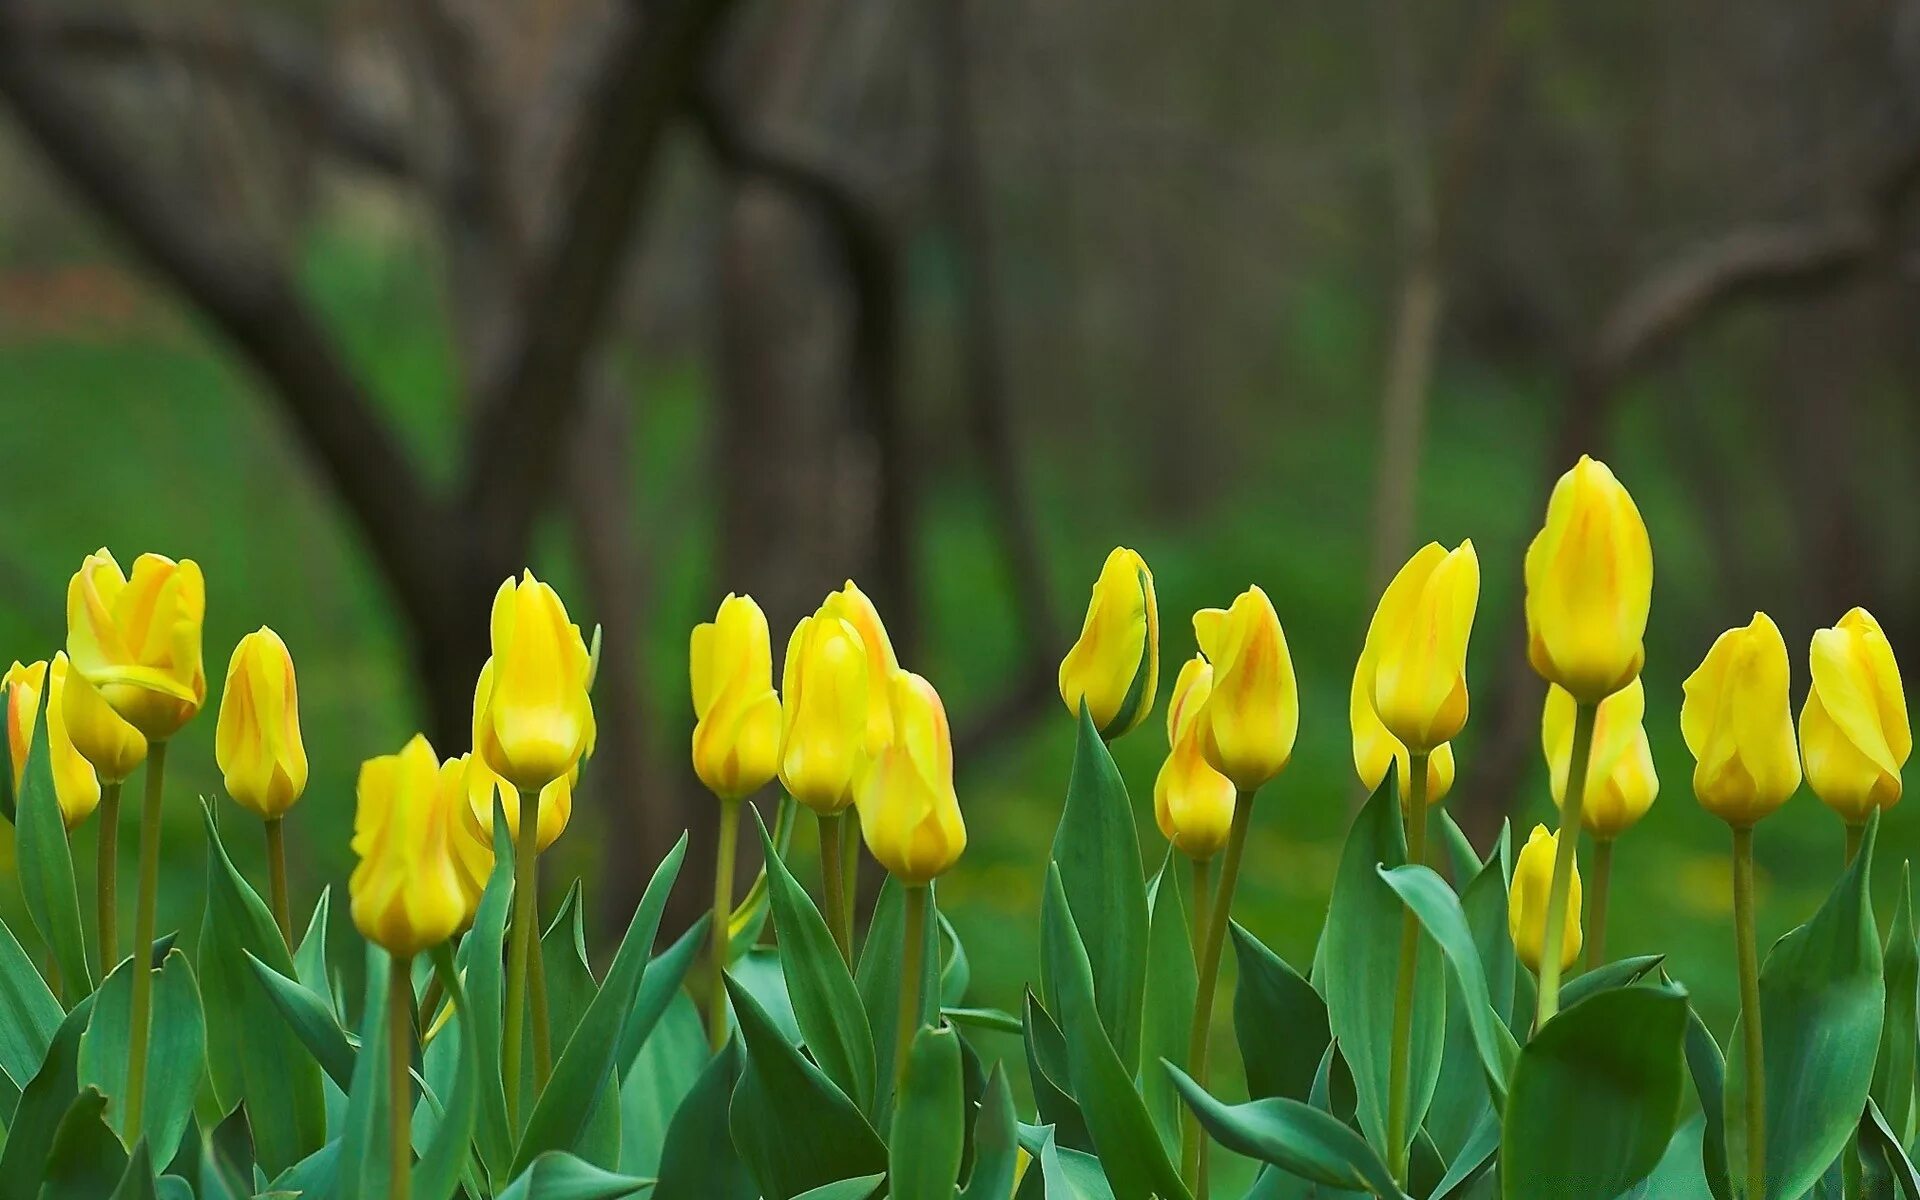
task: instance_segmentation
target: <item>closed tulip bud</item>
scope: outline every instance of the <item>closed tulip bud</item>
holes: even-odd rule
[[[781,704],[772,687],[770,636],[766,617],[751,597],[727,594],[713,622],[697,625],[692,634],[690,656],[691,691],[697,722],[692,741],[693,768],[705,786],[723,800],[738,800],[757,791],[773,778],[778,767],[781,732]]]
[[[1430,751],[1451,740],[1463,729],[1468,713],[1466,658],[1479,591],[1479,564],[1470,539],[1451,552],[1431,542],[1415,554],[1388,585],[1374,615],[1372,699],[1375,712],[1389,733],[1413,752]]]
[[[1181,852],[1196,861],[1206,861],[1226,845],[1236,802],[1234,783],[1207,764],[1201,749],[1199,714],[1212,688],[1213,667],[1198,654],[1181,667],[1168,708],[1169,753],[1156,778],[1154,794],[1156,820],[1163,835]]]
[[[51,695],[47,698],[48,742],[56,798],[67,830],[75,829],[98,805],[102,788],[92,764],[76,750],[68,734],[63,700],[72,673],[65,653],[57,653],[50,666],[45,660],[25,666],[15,661],[0,683],[6,689],[8,742],[12,761],[12,779],[16,794],[20,788],[41,704],[42,690],[51,675]]]
[[[98,690],[79,671],[70,669],[59,701],[68,735],[76,751],[91,764],[102,785],[122,783],[145,760],[148,750],[147,739],[112,708]]]
[[[1390,630],[1382,616],[1397,613],[1399,596],[1389,587],[1397,606],[1390,608],[1384,595],[1371,620],[1350,688],[1350,719],[1355,769],[1369,793],[1379,786],[1390,767],[1395,768],[1403,810],[1411,803],[1406,784],[1411,759],[1406,746],[1383,725],[1373,705],[1372,688],[1381,645]],[[1453,785],[1456,762],[1450,744],[1442,744],[1428,753],[1426,804],[1439,805]]]
[[[921,886],[949,869],[965,850],[967,835],[954,789],[951,734],[942,702],[930,683],[919,676],[896,668],[888,681],[894,735],[863,775],[857,790],[856,803],[865,844],[876,861],[903,884]]]
[[[1525,558],[1525,605],[1531,662],[1537,672],[1581,701],[1592,704],[1626,686],[1641,671],[1652,584],[1652,557],[1648,532],[1631,497],[1606,465],[1584,455],[1557,483],[1550,497],[1545,524],[1530,545]]]
[[[535,791],[572,772],[591,747],[596,733],[588,689],[592,665],[586,644],[554,589],[536,579],[529,569],[519,580],[507,579],[495,595],[491,617],[492,655],[476,693],[474,746],[490,768],[520,790]]]
[[[1785,645],[1777,626],[1763,613],[1756,613],[1750,625],[1720,634],[1698,669],[1685,681],[1681,720],[1683,736],[1697,763],[1692,778],[1696,797],[1709,812],[1736,827],[1749,826],[1778,809],[1800,785],[1801,771],[1789,701],[1790,669]]]
[[[1897,661],[1879,625],[1865,609],[1853,608],[1834,627],[1820,630],[1813,636],[1810,653],[1812,684],[1800,717],[1799,732],[1807,782],[1821,801],[1852,825],[1863,824],[1875,810],[1890,808],[1902,795],[1901,770],[1912,749],[1912,735]]]
[[[464,929],[471,925],[494,866],[491,796],[502,781],[472,755],[462,755],[441,764],[436,782],[436,802],[452,808],[451,854],[460,884],[464,913],[459,928]],[[488,800],[485,820],[480,818],[471,800],[474,775],[479,775]]]
[[[851,802],[855,774],[866,757],[868,678],[865,647],[857,630],[844,619],[825,615],[824,611],[800,620],[789,641],[784,667],[779,777],[793,799],[821,814],[839,813]]]
[[[1081,633],[1059,667],[1059,691],[1070,712],[1077,717],[1083,703],[1102,737],[1110,741],[1138,726],[1152,709],[1157,691],[1159,624],[1151,571],[1138,553],[1125,547],[1111,551],[1095,584]]]
[[[1509,932],[1520,961],[1531,971],[1539,973],[1543,956],[1551,885],[1557,848],[1557,837],[1543,825],[1536,825],[1515,862],[1509,898]],[[1581,913],[1583,900],[1577,862],[1572,871],[1561,946],[1560,970],[1567,970],[1577,960],[1582,947]]]
[[[891,672],[900,666],[888,634],[875,606],[851,579],[840,590],[829,594],[819,611],[819,616],[843,619],[857,631],[863,645],[868,684],[866,753],[870,756],[877,754],[891,739],[890,710],[887,701]]]
[[[88,557],[70,581],[67,598],[68,652],[75,668],[97,688],[109,706],[151,741],[165,741],[197,713],[204,703],[207,688],[201,650],[205,608],[204,580],[197,564],[148,553],[136,558],[131,577],[125,575],[111,554],[103,548]]]
[[[1644,686],[1637,677],[1628,686],[1598,703],[1581,812],[1581,824],[1598,839],[1614,840],[1642,818],[1658,795],[1658,781],[1644,724]],[[1577,703],[1568,691],[1550,684],[1542,721],[1543,747],[1550,770],[1551,795],[1557,807],[1563,804],[1570,763]]]
[[[1299,716],[1297,684],[1285,637],[1271,602],[1263,590],[1255,585],[1239,595],[1228,610],[1208,609],[1195,613],[1193,623],[1200,650],[1213,667],[1213,685],[1198,715],[1202,752],[1208,764],[1249,795],[1287,766],[1295,742]]]
[[[496,797],[505,812],[509,835],[518,845],[520,808],[518,790],[474,755],[464,775],[468,808],[482,835],[491,844],[492,826]],[[543,853],[556,841],[570,823],[575,777],[563,776],[544,786],[537,795],[536,852]]]
[[[443,792],[441,767],[427,739],[417,735],[397,754],[367,760],[360,770],[352,848],[360,860],[349,879],[352,916],[363,937],[395,955],[410,956],[440,944],[458,930],[468,914],[466,893],[455,857],[454,839],[457,834],[458,793]]]
[[[230,796],[243,807],[268,820],[283,816],[304,791],[308,777],[308,762],[300,732],[294,666],[288,649],[278,635],[265,626],[241,639],[230,660],[217,722],[215,752]]]

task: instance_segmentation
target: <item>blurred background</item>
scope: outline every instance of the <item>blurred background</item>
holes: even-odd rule
[[[1912,665],[1920,663],[1920,532],[1911,483],[1920,452],[1920,279],[1909,220],[1920,178],[1920,7],[1909,0],[1581,5],[1526,0],[1000,4],[976,0],[523,0],[201,0],[164,6],[5,0],[0,31],[0,657],[43,658],[62,643],[65,580],[94,547],[197,558],[208,577],[207,661],[214,697],[236,638],[270,622],[295,652],[313,784],[290,821],[297,908],[345,879],[356,767],[424,728],[443,752],[463,751],[492,590],[525,563],[557,583],[578,621],[604,626],[599,751],[544,883],[588,880],[603,946],[681,827],[708,862],[714,809],[688,768],[687,632],[730,590],[752,592],[784,632],[848,575],[876,597],[906,663],[935,681],[952,712],[971,848],[940,894],[972,952],[975,1003],[1014,1008],[1035,966],[1035,906],[1073,739],[1052,681],[1108,548],[1134,545],[1157,572],[1165,684],[1194,647],[1187,615],[1259,582],[1282,614],[1303,685],[1296,761],[1260,799],[1237,915],[1295,965],[1308,963],[1356,789],[1345,717],[1348,681],[1378,586],[1420,542],[1474,538],[1485,572],[1453,811],[1484,850],[1502,823],[1550,820],[1536,723],[1544,689],[1522,654],[1520,563],[1553,479],[1584,450],[1608,459],[1644,509],[1658,564],[1645,680],[1663,796],[1618,851],[1612,951],[1666,951],[1724,1034],[1734,1006],[1725,829],[1692,802],[1678,687],[1719,631],[1768,609],[1794,648],[1798,706],[1810,633],[1864,603]],[[244,869],[262,864],[258,832],[219,791],[211,708],[175,743],[161,927],[195,930],[206,854],[196,795],[216,803]],[[1804,792],[1759,832],[1763,940],[1807,918],[1840,866],[1841,825]],[[1150,860],[1162,854],[1149,796],[1165,742],[1163,708],[1117,746]],[[1917,828],[1908,803],[1885,826],[1877,883],[1884,923]],[[75,835],[82,889],[91,889],[92,826]],[[692,870],[680,890],[682,923],[706,891]],[[0,912],[22,929],[17,890],[0,884]]]

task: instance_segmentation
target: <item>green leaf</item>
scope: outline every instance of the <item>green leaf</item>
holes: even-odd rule
[[[1093,1155],[1059,1145],[1052,1136],[1047,1136],[1037,1155],[1046,1200],[1115,1200],[1115,1193],[1104,1172],[1100,1161]]]
[[[638,996],[622,1027],[617,1058],[624,1079],[629,1075],[634,1063],[658,1024],[674,1005],[681,1003],[683,983],[696,956],[706,942],[711,916],[703,914],[665,951],[655,958],[643,975]],[[701,1045],[702,1064],[707,1052],[703,1034]]]
[[[1090,965],[1100,1021],[1129,1077],[1138,1071],[1149,937],[1149,909],[1133,809],[1119,771],[1084,706],[1079,714],[1078,737],[1065,804],[1052,847],[1052,870],[1056,868]],[[1052,978],[1044,956],[1041,965],[1042,994],[1050,1009],[1060,1009],[1059,980]]]
[[[479,1061],[489,1067],[479,1075],[480,1104],[474,1139],[490,1178],[497,1186],[507,1178],[514,1151],[513,1133],[507,1119],[505,1091],[500,1071],[492,1066],[501,1062],[504,991],[503,942],[513,900],[513,842],[502,804],[496,794],[493,825],[494,868],[478,906],[472,927],[462,940],[456,961],[464,968],[465,986],[476,1017],[462,1036],[471,1035]]]
[[[108,1200],[157,1200],[157,1191],[151,1152],[143,1138],[128,1158],[127,1167]]]
[[[1607,989],[1558,1014],[1524,1047],[1512,1076],[1503,1119],[1500,1158],[1503,1195],[1509,1200],[1550,1196],[1558,1200],[1611,1200],[1651,1172],[1665,1152],[1674,1129],[1684,1082],[1683,1045],[1687,1016],[1687,995],[1676,987]]]
[[[1500,1141],[1500,1119],[1492,1106],[1484,1106],[1479,1119],[1463,1140],[1461,1147],[1451,1159],[1447,1170],[1430,1194],[1429,1200],[1449,1200],[1466,1195],[1493,1165]]]
[[[474,1014],[448,947],[443,943],[432,951],[434,968],[441,984],[454,1006],[453,1027],[460,1032],[461,1055],[445,1111],[440,1114],[412,1172],[412,1192],[415,1200],[444,1200],[453,1195],[469,1162],[478,1102],[480,1066],[472,1038],[463,1035]]]
[[[938,999],[941,1005],[956,1005],[963,1001],[971,981],[971,968],[968,956],[955,928],[944,914],[935,909],[932,915],[937,924],[938,942],[949,948],[943,955],[939,972]]]
[[[1875,1101],[1870,1098],[1859,1124],[1857,1143],[1863,1160],[1873,1161],[1885,1175],[1891,1178],[1908,1200],[1920,1200],[1920,1176],[1904,1149],[1902,1141]]]
[[[1092,1142],[1077,1102],[1073,1097],[1065,1038],[1037,996],[1029,989],[1026,995],[1025,1045],[1031,1086],[1040,1120],[1055,1129],[1056,1139],[1076,1149],[1091,1149]]]
[[[270,1186],[273,1192],[286,1192],[317,1197],[333,1196],[338,1173],[338,1163],[342,1142],[336,1139],[274,1178]]]
[[[1171,1063],[1166,1066],[1188,1104],[1212,1138],[1228,1149],[1266,1163],[1313,1183],[1399,1200],[1403,1196],[1385,1163],[1360,1135],[1332,1116],[1308,1104],[1278,1096],[1239,1105],[1222,1104]]]
[[[541,940],[541,953],[547,974],[550,1041],[554,1048],[564,1051],[597,989],[587,955],[581,882],[576,878]],[[531,1079],[531,1045],[525,1078]]]
[[[955,1008],[943,1007],[938,1014],[944,1019],[957,1026],[980,1029],[985,1031],[1020,1036],[1025,1032],[1020,1017],[1001,1009],[969,1007]]]
[[[16,1090],[24,1086],[37,1070],[65,1014],[60,1004],[4,922],[0,922],[0,1067]]]
[[[390,955],[369,943],[366,954],[366,972],[360,1046],[350,1087],[337,1170],[339,1200],[378,1200],[385,1196],[393,1150],[388,1132],[389,1087],[387,1075]]]
[[[249,952],[245,952],[248,965],[281,1017],[329,1078],[344,1091],[350,1088],[356,1054],[345,1030],[340,1027],[328,1003],[299,981],[283,976]]]
[[[46,710],[53,688],[43,687],[18,797],[15,858],[21,891],[30,920],[51,951],[60,975],[74,995],[91,991],[95,981],[86,952],[68,836],[56,794],[49,747],[49,723]]]
[[[897,1026],[904,931],[904,888],[895,878],[888,874],[877,897],[856,971],[856,982],[871,1029],[883,1030],[883,1035],[874,1039],[875,1080],[892,1080],[894,1073],[894,1038],[884,1034]],[[919,993],[924,1004],[919,1023],[928,1024],[938,1005],[937,977],[937,923],[927,921],[922,958],[925,967]],[[929,891],[929,908],[937,912],[936,893]],[[744,979],[743,973],[735,969],[735,976]]]
[[[1143,1068],[1139,1074],[1142,1094],[1169,1154],[1178,1153],[1182,1107],[1169,1079],[1156,1065],[1162,1057],[1184,1062],[1197,993],[1197,976],[1187,903],[1180,876],[1188,861],[1170,847],[1166,859],[1150,886],[1150,912],[1147,985],[1143,1022]]]
[[[1005,1200],[1011,1194],[1018,1166],[1018,1147],[1015,1112],[1009,1082],[1002,1064],[996,1063],[987,1082],[975,1128],[973,1166],[966,1185],[960,1192],[959,1200]]]
[[[132,970],[149,968],[138,954],[122,960],[98,991],[92,1017],[79,1045],[78,1071],[81,1084],[96,1088],[109,1100],[108,1115],[123,1144],[145,1140],[170,1160],[191,1118],[205,1054],[205,1036],[200,993],[183,952],[170,949],[153,981],[147,1076],[144,1089],[141,1131],[126,1128],[126,1081],[130,1052]]]
[[[1489,1095],[1477,1037],[1465,1003],[1449,1003],[1446,1018],[1445,1046],[1434,1099],[1424,1126],[1444,1159],[1454,1163],[1484,1123],[1491,1126],[1496,1145],[1500,1113]],[[1510,828],[1504,821],[1497,842],[1484,863],[1469,863],[1461,873],[1466,882],[1459,892],[1460,902],[1483,968],[1489,999],[1507,1034],[1502,1043],[1512,1039],[1518,966],[1508,927],[1507,868],[1510,858]]]
[[[893,1115],[889,1139],[889,1161],[891,1165],[890,1200],[953,1200],[963,1159],[965,1101],[962,1089],[959,1036],[953,1029],[923,1026],[913,1039]]]
[[[1696,1115],[1675,1132],[1663,1157],[1646,1179],[1622,1194],[1619,1200],[1711,1200],[1713,1194],[1702,1171],[1704,1120]]]
[[[1568,1008],[1601,991],[1613,988],[1631,986],[1661,968],[1666,956],[1657,954],[1616,960],[1576,976],[1563,988],[1560,1008]]]
[[[50,1043],[44,1060],[24,1088],[12,1115],[0,1159],[0,1200],[34,1200],[44,1171],[49,1146],[61,1122],[79,1092],[78,1049],[94,1008],[94,996],[87,996],[65,1017]]]
[[[1246,1072],[1248,1093],[1254,1099],[1281,1097],[1304,1101],[1310,1096],[1317,1069],[1331,1042],[1326,1004],[1307,981],[1236,921],[1230,925],[1239,970],[1234,999],[1235,1030]]]
[[[744,1058],[738,1038],[731,1041],[710,1060],[673,1115],[661,1152],[657,1184],[649,1200],[755,1200],[760,1195],[729,1134],[729,1101],[743,1070]]]
[[[1061,1029],[1065,1039],[1070,1081],[1095,1149],[1118,1200],[1187,1200],[1188,1192],[1160,1140],[1130,1072],[1110,1042],[1098,1010],[1090,962],[1073,917],[1059,870],[1050,864],[1042,925],[1042,962],[1049,965],[1061,1002]]]
[[[1903,862],[1900,891],[1884,954],[1885,1008],[1880,1045],[1870,1092],[1890,1128],[1904,1141],[1909,1135],[1915,1084],[1916,1022],[1920,1007],[1920,949],[1917,945],[1911,895],[1910,868]]]
[[[1701,1110],[1700,1161],[1705,1179],[1714,1200],[1733,1200],[1726,1151],[1724,1113],[1724,1060],[1718,1044],[1695,1009],[1689,1004],[1685,1045],[1685,1055]]]
[[[618,1200],[643,1190],[648,1185],[646,1180],[610,1172],[563,1152],[548,1152],[540,1155],[500,1195],[499,1200]]]
[[[322,889],[315,904],[306,930],[293,956],[295,978],[309,991],[324,1002],[337,1024],[340,1016],[334,1008],[331,988],[327,972],[327,946],[331,907],[331,885]]]
[[[839,1181],[808,1191],[795,1200],[868,1200],[886,1177],[883,1173]]]
[[[685,992],[677,992],[629,1065],[620,1092],[621,1136],[620,1164],[623,1170],[642,1176],[657,1175],[670,1123],[709,1062],[707,1034],[695,1003]],[[650,967],[642,990],[663,967],[659,959]]]
[[[729,916],[728,959],[729,965],[749,952],[756,945],[770,913],[767,871],[764,861],[748,891]],[[777,804],[773,837],[782,859],[788,853],[800,806],[782,791]]]
[[[108,1099],[93,1088],[85,1088],[73,1102],[57,1127],[47,1154],[44,1179],[38,1192],[42,1200],[95,1200],[114,1191],[127,1168],[127,1154],[103,1118]]]

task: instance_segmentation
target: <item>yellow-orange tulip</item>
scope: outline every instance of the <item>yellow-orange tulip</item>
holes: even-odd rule
[[[74,748],[66,727],[64,697],[72,673],[65,653],[57,653],[51,664],[51,695],[47,698],[49,752],[56,797],[66,828],[74,829],[98,806],[102,788],[92,764]],[[12,777],[16,794],[21,784],[40,706],[43,686],[48,686],[49,664],[43,660],[26,666],[16,661],[0,681],[7,693],[7,732],[12,761]]]
[[[1156,820],[1164,837],[1185,855],[1197,861],[1207,861],[1227,844],[1236,801],[1234,783],[1207,764],[1200,743],[1199,714],[1212,688],[1213,667],[1199,654],[1184,664],[1176,680],[1168,711],[1169,753],[1156,778],[1154,794]]]
[[[99,690],[106,702],[150,741],[165,741],[199,711],[207,691],[201,650],[205,608],[204,580],[197,564],[148,553],[135,560],[131,577],[125,575],[111,554],[104,548],[89,556],[71,579],[67,594],[68,651],[75,669]]]
[[[276,633],[265,626],[241,639],[230,659],[216,729],[215,753],[229,794],[238,803],[266,820],[281,818],[302,794],[308,779],[308,762],[300,730],[294,665],[286,645]]]
[[[697,721],[692,740],[692,759],[696,774],[712,793],[725,800],[737,800],[757,791],[774,777],[778,765],[781,729],[781,706],[771,684],[772,673],[770,635],[765,615],[751,597],[729,593],[720,606],[713,622],[698,624],[691,635],[690,664],[692,700]]]
[[[890,674],[900,665],[885,627],[874,605],[852,580],[847,580],[841,590],[829,594],[819,612],[820,616],[841,618],[857,631],[864,646],[868,685],[866,752],[871,756],[878,753],[891,738],[890,714],[887,702]]]
[[[779,776],[788,793],[798,802],[820,814],[839,813],[851,802],[856,773],[865,759],[868,722],[868,675],[865,646],[858,631],[847,620],[825,614],[825,609],[799,621],[790,639],[784,664]]]
[[[954,788],[951,734],[943,704],[928,680],[897,668],[888,681],[894,735],[861,778],[856,799],[864,841],[876,861],[903,884],[921,886],[949,869],[965,849],[967,836]]]
[[[1479,591],[1479,564],[1470,539],[1451,552],[1431,542],[1414,555],[1389,584],[1378,605],[1368,641],[1373,647],[1372,699],[1375,712],[1389,733],[1413,752],[1431,751],[1452,740],[1462,729],[1468,716],[1466,658]]]
[[[1110,741],[1138,726],[1152,710],[1157,690],[1159,625],[1152,575],[1144,560],[1133,550],[1122,547],[1111,551],[1095,584],[1080,636],[1061,663],[1058,676],[1060,696],[1076,719],[1083,703],[1102,737]]]
[[[1812,684],[1800,717],[1799,732],[1807,782],[1821,801],[1850,824],[1863,824],[1874,811],[1891,807],[1902,795],[1901,770],[1912,751],[1912,733],[1897,661],[1879,625],[1865,609],[1853,608],[1834,627],[1820,630],[1813,636],[1810,653]]]
[[[1681,720],[1683,736],[1696,761],[1693,789],[1702,806],[1734,827],[1749,826],[1778,809],[1800,785],[1801,771],[1789,701],[1790,669],[1785,645],[1777,626],[1763,613],[1755,613],[1751,624],[1721,634],[1698,669],[1685,681]]]
[[[1643,818],[1658,794],[1658,781],[1644,724],[1644,688],[1637,676],[1628,686],[1598,703],[1580,819],[1585,829],[1599,839],[1615,839]],[[1542,743],[1550,770],[1551,795],[1556,805],[1563,805],[1570,762],[1577,704],[1572,695],[1557,685],[1550,685],[1542,720]]]
[[[522,791],[537,791],[574,770],[593,745],[595,726],[589,691],[592,664],[585,641],[552,587],[536,579],[529,569],[518,581],[507,579],[496,593],[491,614],[492,656],[481,676],[475,703],[475,750],[491,769]]]
[[[1585,456],[1558,481],[1550,497],[1545,524],[1528,548],[1524,567],[1530,660],[1536,671],[1583,702],[1594,703],[1624,687],[1639,674],[1644,659],[1643,638],[1649,611],[1652,582],[1652,557],[1648,532],[1630,495],[1605,464]]]
[[[112,708],[98,690],[79,671],[70,669],[62,693],[60,705],[68,735],[76,751],[89,762],[103,785],[124,782],[145,759],[148,752],[148,740]]]
[[[1372,616],[1350,688],[1350,722],[1356,771],[1369,792],[1377,789],[1390,767],[1396,768],[1402,807],[1411,801],[1405,786],[1411,758],[1404,743],[1385,727],[1374,708],[1372,689],[1382,643],[1390,630],[1383,616],[1398,617],[1400,607],[1394,585],[1404,588],[1398,575]],[[1431,805],[1441,804],[1454,782],[1455,760],[1450,744],[1442,744],[1428,753],[1426,802]],[[1389,597],[1397,602],[1389,606]]]
[[[467,900],[454,846],[459,796],[441,793],[441,768],[432,748],[423,736],[416,735],[398,754],[369,759],[360,770],[352,848],[360,859],[349,880],[352,917],[363,936],[395,955],[408,956],[429,949],[450,937],[467,917]]]
[[[1557,848],[1557,837],[1543,825],[1535,826],[1515,862],[1509,900],[1509,932],[1519,958],[1528,969],[1538,974],[1543,960],[1549,898]],[[1581,915],[1582,907],[1581,883],[1577,862],[1572,871],[1561,946],[1561,970],[1569,969],[1578,958],[1582,945]]]
[[[1200,649],[1213,667],[1213,685],[1198,715],[1202,752],[1208,764],[1232,781],[1239,790],[1249,794],[1281,772],[1290,759],[1297,732],[1299,713],[1296,677],[1280,622],[1266,593],[1256,585],[1239,595],[1228,610],[1206,609],[1194,614],[1193,624]]]

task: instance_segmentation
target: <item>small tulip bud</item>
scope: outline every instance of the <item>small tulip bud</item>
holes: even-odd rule
[[[1158,615],[1151,572],[1139,554],[1125,547],[1112,550],[1094,587],[1081,633],[1059,667],[1059,691],[1068,709],[1076,718],[1083,703],[1102,737],[1110,741],[1138,726],[1152,710],[1157,690],[1158,664]]]
[[[1581,813],[1582,826],[1598,839],[1614,840],[1644,817],[1658,793],[1658,781],[1644,724],[1644,688],[1637,676],[1628,686],[1598,703]],[[1571,694],[1556,685],[1550,685],[1543,713],[1542,743],[1550,770],[1551,796],[1556,806],[1563,805],[1571,757],[1577,703]]]
[[[1520,961],[1537,975],[1543,958],[1551,886],[1557,848],[1557,837],[1543,825],[1535,825],[1515,864],[1509,897],[1509,932]],[[1578,958],[1582,945],[1581,915],[1583,899],[1577,862],[1572,872],[1561,947],[1561,970],[1569,969]]]
[[[536,579],[529,569],[519,580],[507,579],[495,595],[491,619],[492,656],[476,690],[474,746],[490,768],[520,790],[535,791],[572,772],[592,745],[596,731],[588,689],[593,665],[583,637],[552,587]]]
[[[1912,735],[1898,664],[1880,626],[1866,610],[1854,607],[1834,627],[1820,630],[1813,636],[1810,653],[1812,684],[1800,717],[1799,732],[1807,782],[1821,801],[1850,824],[1863,824],[1874,811],[1892,807],[1902,795],[1901,771],[1912,750]]]
[[[215,752],[230,796],[243,807],[268,820],[281,818],[301,796],[308,779],[308,764],[299,723],[295,670],[289,651],[278,635],[265,626],[241,639],[230,660],[216,727]]]
[[[921,886],[951,868],[965,849],[967,836],[954,788],[951,734],[941,699],[926,679],[897,668],[888,680],[893,736],[860,780],[856,802],[865,844],[876,861],[903,884]]]
[[[690,659],[691,690],[697,722],[692,741],[692,758],[696,773],[709,790],[724,800],[738,800],[758,790],[774,777],[780,757],[781,705],[771,685],[772,672],[769,628],[763,612],[751,597],[729,594],[720,605],[714,621],[698,625],[692,633]]]
[[[12,763],[12,780],[16,795],[22,780],[41,705],[42,691],[50,676],[51,695],[47,697],[48,741],[56,797],[67,830],[75,829],[97,808],[102,787],[92,764],[76,749],[67,729],[65,697],[74,676],[65,653],[57,653],[50,666],[45,660],[24,666],[16,661],[0,683],[6,689],[8,742]]]
[[[789,640],[784,666],[779,778],[789,794],[799,803],[821,814],[839,813],[850,803],[856,774],[864,760],[868,722],[868,676],[865,647],[858,631],[844,619],[826,615],[824,610],[800,620]]]
[[[405,957],[429,949],[450,937],[468,917],[467,892],[455,857],[454,838],[461,835],[456,823],[461,795],[451,784],[443,790],[441,767],[425,738],[417,735],[398,754],[369,759],[360,770],[352,848],[360,859],[349,880],[352,917],[363,936],[393,954]]]
[[[1168,708],[1169,753],[1156,778],[1154,794],[1156,820],[1163,835],[1181,852],[1195,861],[1206,861],[1223,848],[1228,839],[1236,802],[1235,785],[1206,762],[1200,743],[1199,714],[1212,688],[1213,667],[1198,654],[1181,668]]]
[[[1721,633],[1698,669],[1685,681],[1681,720],[1683,737],[1696,760],[1693,789],[1703,808],[1733,826],[1749,826],[1778,809],[1801,784],[1801,772],[1789,699],[1790,669],[1785,645],[1777,626],[1763,613],[1756,613],[1750,625]]]
[[[1374,709],[1385,729],[1411,751],[1430,751],[1451,740],[1463,729],[1468,713],[1466,658],[1479,591],[1479,564],[1470,540],[1450,552],[1432,542],[1416,553],[1387,586],[1373,618],[1378,632],[1368,639],[1375,644],[1372,696]]]
[[[1209,765],[1232,781],[1240,791],[1250,793],[1279,774],[1289,762],[1297,733],[1299,713],[1297,683],[1284,634],[1270,600],[1262,589],[1255,585],[1240,595],[1228,610],[1208,609],[1194,613],[1193,624],[1200,649],[1213,667],[1213,685],[1199,714],[1202,753]]]

